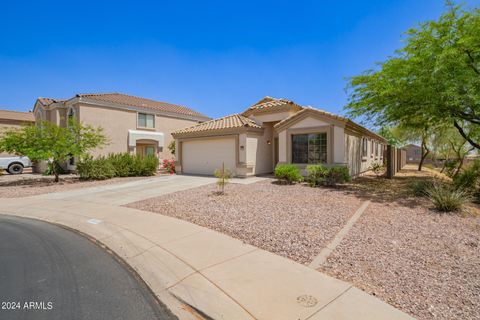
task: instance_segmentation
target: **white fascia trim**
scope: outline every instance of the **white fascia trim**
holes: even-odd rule
[[[135,130],[129,130],[128,139],[128,143],[129,147],[135,147],[137,143],[138,140],[152,140],[157,142],[158,143],[158,147],[163,147],[164,145],[164,134],[160,132],[154,132]]]

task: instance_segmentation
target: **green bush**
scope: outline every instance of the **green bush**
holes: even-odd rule
[[[373,171],[376,176],[378,177],[384,173],[385,173],[386,169],[384,165],[382,163],[378,162],[374,162],[370,165],[369,169]]]
[[[343,183],[347,182],[351,180],[349,173],[348,167],[344,166],[333,166],[328,169],[327,174],[325,178],[325,185],[330,186],[334,186],[339,183]]]
[[[474,162],[467,168],[454,177],[454,183],[457,188],[468,190],[472,191],[479,188],[480,180],[480,161],[478,160]]]
[[[158,158],[157,157],[153,155],[149,155],[144,157],[138,155],[134,157],[133,171],[133,175],[136,176],[151,176],[155,174],[158,168],[159,162]]]
[[[120,153],[116,154],[109,154],[107,158],[113,166],[115,170],[115,176],[120,177],[127,177],[135,175],[134,168],[135,162],[134,158],[136,157],[128,153]]]
[[[309,184],[311,187],[315,187],[324,183],[326,174],[327,174],[328,169],[324,166],[320,164],[316,164],[318,165],[309,165],[306,167],[307,175],[307,180]]]
[[[310,165],[306,167],[307,173],[307,181],[309,182],[310,186],[314,187],[319,185],[334,186],[339,183],[344,183],[351,180],[349,173],[348,167],[344,166],[338,166],[326,167],[320,164],[315,165]]]
[[[277,165],[274,171],[275,177],[281,181],[283,181],[290,184],[303,181],[303,177],[300,173],[300,171],[298,167],[292,164],[280,164],[278,165]]]
[[[115,169],[111,162],[110,162],[108,158],[102,157],[95,159],[88,157],[77,163],[76,167],[79,175],[81,179],[88,180],[103,180],[113,178],[115,175]]]
[[[469,200],[468,194],[464,190],[452,188],[451,186],[444,184],[434,184],[429,188],[425,191],[430,200],[434,205],[437,210],[445,212],[460,211],[462,208],[464,203]]]
[[[127,153],[122,153],[120,154],[110,154],[106,157],[100,157],[94,160],[92,157],[88,157],[81,161],[77,165],[77,170],[81,179],[86,179],[99,180],[108,179],[114,177],[143,176],[150,176],[155,174],[158,168],[159,162],[158,158],[153,155],[146,156],[134,155]]]
[[[427,190],[433,187],[434,183],[435,182],[431,179],[427,179],[429,180],[418,180],[413,182],[410,187],[411,191],[412,194],[417,197],[422,197],[427,196]]]

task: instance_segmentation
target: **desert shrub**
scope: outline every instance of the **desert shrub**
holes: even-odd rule
[[[281,181],[291,184],[296,182],[300,182],[303,181],[303,177],[300,173],[300,171],[298,167],[292,164],[280,164],[276,166],[274,171],[275,177]]]
[[[422,197],[427,196],[427,190],[432,187],[433,187],[434,182],[431,178],[426,180],[418,180],[413,182],[410,186],[410,190],[412,194],[413,195],[417,197]]]
[[[459,163],[459,161],[455,159],[453,160],[446,160],[444,166],[444,173],[448,176],[452,178],[454,176]]]
[[[133,155],[126,153],[120,153],[118,154],[110,154],[106,157],[99,157],[95,159],[91,157],[87,157],[79,162],[77,165],[77,170],[81,179],[101,180],[116,177],[141,176],[150,176],[155,174],[157,170],[159,162],[158,157],[151,155],[147,156]]]
[[[94,159],[91,157],[86,157],[86,158],[78,162],[76,167],[79,175],[81,179],[88,180],[103,180],[113,178],[115,175],[115,169],[110,161],[106,157],[101,157]]]
[[[372,170],[377,177],[381,175],[385,172],[385,167],[382,163],[378,162],[375,162],[370,165],[369,169]]]
[[[349,173],[348,167],[344,166],[333,166],[329,168],[326,175],[324,184],[328,186],[334,186],[339,183],[343,183],[347,182],[351,180]]]
[[[115,154],[109,154],[107,158],[113,166],[115,170],[115,176],[120,177],[126,177],[133,176],[134,174],[134,165],[135,163],[134,156],[128,153],[119,153]]]
[[[214,175],[217,179],[218,177],[217,184],[218,186],[221,190],[220,194],[224,194],[225,188],[232,176],[231,172],[227,169],[223,168],[224,169],[219,169],[215,170]]]
[[[440,184],[436,183],[426,190],[426,194],[437,210],[445,212],[460,211],[465,203],[469,200],[468,193],[463,190],[454,188],[446,184]]]
[[[453,180],[456,187],[461,189],[474,191],[480,187],[480,161],[477,160],[464,170],[455,176]]]
[[[136,155],[135,157],[134,155],[133,174],[135,176],[151,176],[155,174],[158,168],[159,163],[159,159],[154,155],[150,155],[144,156]]]
[[[315,165],[310,165],[306,167],[307,173],[307,181],[309,182],[310,186],[314,187],[319,185],[334,186],[339,183],[344,183],[351,180],[351,178],[349,174],[348,167],[344,166],[338,166],[326,167],[320,164]]]
[[[176,172],[175,167],[175,160],[164,159],[162,163],[162,166],[168,173],[173,174]]]
[[[322,184],[325,181],[325,177],[328,170],[326,167],[320,164],[316,164],[318,165],[309,165],[306,167],[307,175],[307,180],[309,184],[311,187],[315,187]]]

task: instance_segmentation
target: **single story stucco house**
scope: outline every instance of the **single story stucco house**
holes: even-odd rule
[[[295,164],[303,171],[308,164],[321,163],[328,165],[347,165],[351,175],[356,176],[368,170],[372,162],[383,162],[383,155],[387,142],[384,138],[346,118],[315,108],[301,106],[289,100],[265,97],[241,113],[205,122],[172,132],[176,142],[176,168],[178,173],[189,174],[212,175],[215,170],[222,167],[222,162],[236,177],[246,177],[255,175],[272,173],[277,164]]]
[[[73,118],[85,124],[102,127],[109,141],[108,145],[93,151],[92,156],[105,155],[111,153],[118,153],[129,152],[143,155],[154,154],[163,159],[172,157],[167,147],[172,140],[171,132],[179,129],[206,121],[211,118],[184,106],[118,93],[100,93],[98,94],[78,94],[69,99],[38,98],[35,104],[33,112],[37,122],[44,121],[49,121],[61,126],[66,126],[68,118]],[[66,167],[71,170],[75,169],[75,162],[73,158]]]
[[[20,128],[21,126],[33,124],[35,121],[34,116],[32,112],[22,112],[7,110],[0,110],[0,136],[2,132],[13,128]],[[14,156],[13,154],[3,153],[0,152],[0,157]]]

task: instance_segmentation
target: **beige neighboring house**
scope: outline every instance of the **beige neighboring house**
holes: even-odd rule
[[[352,176],[356,176],[368,170],[372,162],[383,162],[383,155],[387,142],[384,138],[344,117],[338,116],[322,110],[301,106],[289,100],[265,97],[241,113],[212,120],[173,132],[172,134],[176,141],[177,172],[187,174],[212,175],[215,169],[220,169],[223,163],[235,176],[242,177],[272,173],[276,164],[295,164],[305,173],[304,169],[308,164],[321,163],[328,165],[346,165]]]
[[[119,93],[102,93],[100,94],[78,94],[69,99],[38,98],[35,104],[33,113],[36,121],[49,121],[61,126],[66,126],[68,118],[73,118],[85,124],[102,127],[106,136],[109,140],[109,144],[92,152],[93,156],[105,155],[111,153],[129,152],[143,155],[154,154],[161,159],[173,157],[167,147],[172,140],[171,132],[181,128],[194,125],[210,119],[204,115],[187,107]],[[75,169],[74,159],[68,164],[67,169]]]
[[[406,162],[409,163],[420,163],[422,156],[422,149],[419,145],[410,144],[405,146],[401,148],[406,151]]]
[[[13,128],[19,128],[22,126],[32,124],[35,122],[34,116],[32,112],[21,112],[6,110],[0,110],[0,136],[3,131]],[[6,153],[0,153],[0,157],[14,156],[14,155]]]

